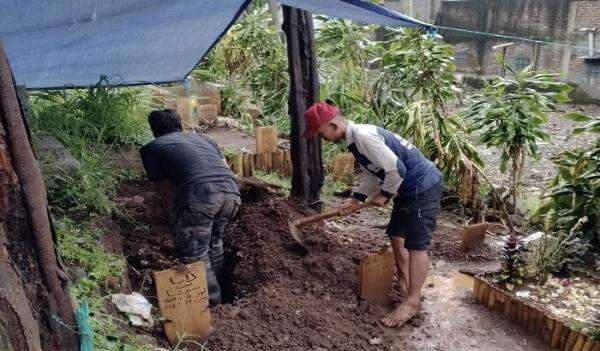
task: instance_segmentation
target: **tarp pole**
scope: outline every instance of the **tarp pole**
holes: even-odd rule
[[[301,135],[305,129],[304,111],[319,99],[319,85],[316,61],[316,52],[312,14],[306,11],[283,5],[283,29],[287,37],[288,68],[290,76],[289,111],[291,122],[290,140],[291,144],[291,155],[293,166],[292,184],[291,195],[302,199],[307,203],[319,206],[319,195],[324,179],[321,150],[321,138],[302,139]]]

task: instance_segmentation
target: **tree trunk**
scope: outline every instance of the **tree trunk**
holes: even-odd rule
[[[303,139],[301,136],[305,129],[304,113],[309,106],[318,101],[319,95],[319,86],[316,62],[316,55],[312,15],[308,12],[287,6],[283,6],[283,13],[284,17],[283,28],[286,35],[290,80],[289,109],[291,121],[291,154],[293,166],[292,185],[291,195],[302,199],[310,204],[318,202],[320,190],[324,181],[324,177],[321,153],[321,142],[320,138]]]
[[[9,65],[1,43],[0,44],[0,242],[3,246],[0,250],[0,350],[79,350],[72,302],[68,292],[68,280],[58,263],[52,238],[47,210],[46,193],[38,163],[32,151],[15,90]]]

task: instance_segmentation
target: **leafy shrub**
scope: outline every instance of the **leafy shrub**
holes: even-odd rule
[[[563,231],[555,233],[548,233],[544,232],[540,238],[531,249],[530,253],[531,257],[529,264],[530,268],[530,274],[536,277],[540,284],[544,284],[548,274],[554,274],[568,271],[578,264],[582,262],[583,258],[588,251],[590,247],[589,243],[582,239],[582,226],[587,222],[587,218],[583,217],[577,223],[568,233]]]
[[[542,196],[543,202],[536,212],[532,215],[532,219],[545,224],[546,229],[551,230],[568,231],[579,223],[582,218],[588,218],[580,227],[584,237],[591,241],[593,245],[600,246],[598,239],[598,233],[600,229],[600,139],[592,147],[585,149],[580,148],[562,153],[553,161],[558,172],[554,179],[549,183],[548,188]],[[576,135],[582,131],[599,132],[597,124],[594,124],[593,118],[588,117],[577,114],[568,114],[567,118],[578,121],[584,120],[593,122],[587,124],[584,129],[578,128],[574,129]],[[597,117],[595,121],[600,121]]]
[[[497,77],[486,83],[482,93],[471,97],[472,103],[463,115],[470,123],[469,132],[479,131],[479,142],[489,147],[499,148],[501,152],[500,163],[500,171],[505,172],[511,162],[511,176],[513,205],[518,197],[518,186],[523,169],[526,155],[538,159],[538,153],[537,142],[541,140],[548,141],[550,136],[541,129],[548,120],[547,112],[555,110],[556,104],[569,101],[568,93],[571,89],[568,85],[558,80],[558,75],[535,72],[530,65],[519,71],[515,71],[509,66],[501,62],[514,76],[514,80],[501,77]]]

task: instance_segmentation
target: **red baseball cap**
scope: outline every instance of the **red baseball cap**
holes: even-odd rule
[[[302,137],[305,138],[310,138],[315,137],[317,133],[319,128],[323,125],[329,122],[335,118],[339,113],[339,109],[335,106],[332,105],[325,102],[319,102],[311,106],[304,114],[306,125],[306,130]]]

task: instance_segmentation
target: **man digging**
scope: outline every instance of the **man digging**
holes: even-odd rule
[[[150,180],[155,181],[168,180],[174,192],[172,208],[172,230],[176,251],[181,262],[185,264],[201,261],[205,264],[210,306],[221,303],[221,290],[218,280],[221,274],[223,258],[223,236],[229,222],[235,215],[240,205],[240,193],[234,175],[226,163],[223,156],[216,143],[208,137],[191,133],[183,133],[180,118],[176,111],[169,109],[152,111],[149,115],[148,121],[155,139],[141,148],[140,153],[144,167]]]
[[[363,173],[360,184],[351,197],[343,201],[340,207],[345,215],[356,211],[356,206],[371,196],[370,201],[377,206],[384,206],[393,198],[394,205],[386,233],[390,237],[399,279],[406,294],[404,301],[391,313],[381,320],[388,327],[402,326],[419,312],[421,290],[425,280],[429,266],[428,249],[436,224],[436,220],[439,213],[443,182],[442,173],[417,148],[404,139],[385,129],[372,125],[353,124],[345,119],[338,108],[331,103],[320,102],[310,107],[305,114],[306,126],[305,138],[321,136],[327,141],[336,142],[344,139],[350,152],[354,155]]]

